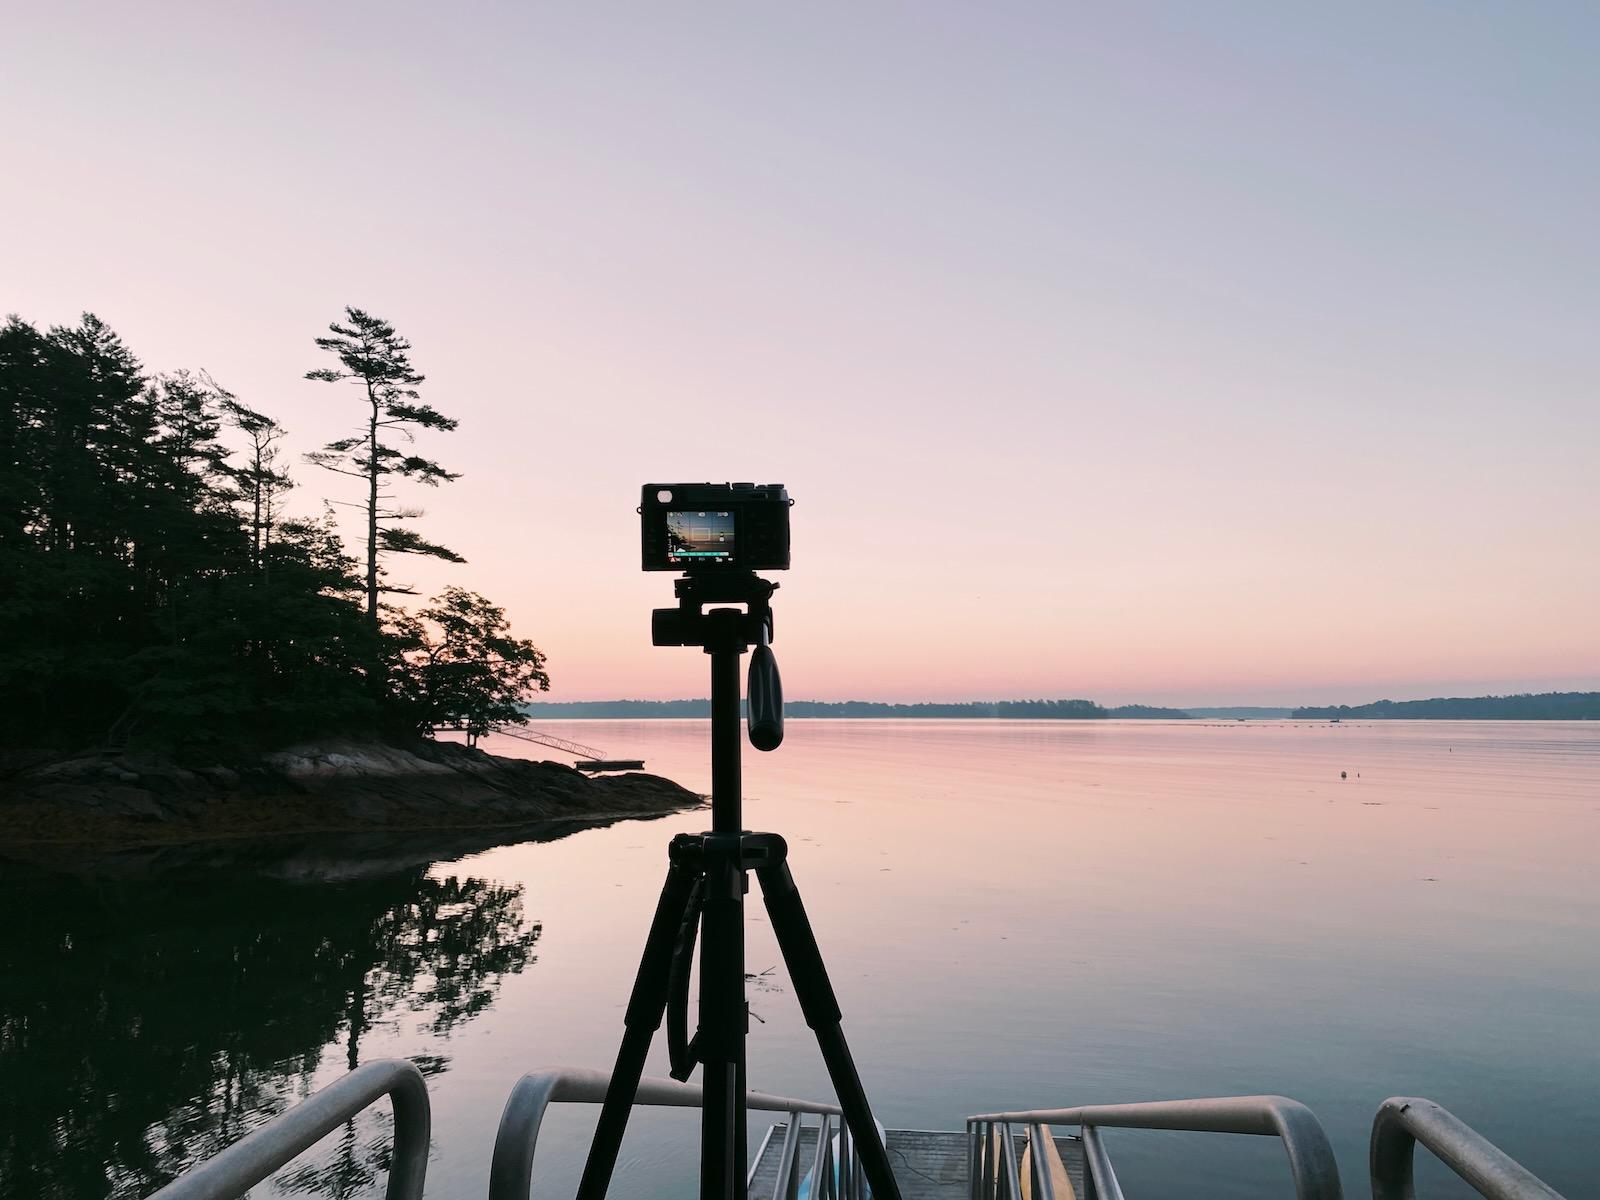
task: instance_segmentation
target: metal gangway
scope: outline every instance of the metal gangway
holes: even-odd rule
[[[1125,1200],[1099,1130],[1116,1128],[1275,1136],[1283,1145],[1296,1200],[1342,1200],[1342,1188],[1332,1149],[1319,1122],[1306,1106],[1282,1096],[1241,1096],[997,1113],[970,1117],[964,1133],[888,1129],[887,1145],[904,1200]],[[388,1097],[393,1103],[395,1129],[386,1200],[423,1200],[431,1127],[428,1088],[416,1065],[393,1058],[359,1067],[178,1177],[148,1200],[237,1200],[364,1109]],[[1372,1200],[1413,1200],[1413,1151],[1419,1142],[1486,1200],[1563,1200],[1554,1190],[1454,1115],[1427,1099],[1397,1097],[1384,1101],[1372,1123],[1368,1154]],[[748,1108],[786,1114],[761,1143],[746,1182],[752,1200],[856,1200],[868,1200],[863,1173],[835,1104],[750,1093]],[[529,1200],[537,1139],[546,1110],[552,1102],[601,1103],[610,1080],[606,1073],[578,1068],[551,1068],[526,1074],[516,1083],[504,1108],[488,1172],[488,1200]],[[699,1086],[646,1078],[637,1091],[637,1104],[698,1108],[703,1100]],[[1051,1127],[1076,1128],[1076,1134],[1057,1135]]]
[[[608,759],[602,749],[551,734],[516,725],[500,724],[491,727],[485,731],[558,750],[576,759],[575,768],[586,773],[619,770],[642,770],[643,760]],[[481,732],[460,724],[432,726],[432,732],[459,732],[468,734],[469,745],[474,745]]]
[[[559,750],[580,760],[589,761],[601,761],[605,759],[605,752],[597,748],[550,734],[518,726],[499,726],[491,731],[497,734]]]

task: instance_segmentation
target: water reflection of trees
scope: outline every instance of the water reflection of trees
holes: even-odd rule
[[[522,913],[522,888],[457,877],[433,878],[418,869],[382,878],[315,886],[224,872],[111,881],[40,875],[0,879],[7,926],[0,952],[0,1195],[83,1198],[143,1194],[314,1090],[313,1075],[324,1064],[359,1065],[373,1030],[410,1024],[441,1038],[490,1007],[502,979],[530,964],[540,929]],[[387,1171],[386,1113],[346,1127],[331,1148],[283,1180],[287,1187],[339,1198],[359,1194]],[[428,1074],[445,1070],[449,1059],[437,1054],[417,1060]]]

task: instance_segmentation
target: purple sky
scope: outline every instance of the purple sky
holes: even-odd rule
[[[792,697],[902,699],[1085,695],[1108,701],[1281,702],[1600,686],[1600,74],[1600,9],[1584,4],[1217,4],[1052,5],[28,5],[8,13],[0,51],[0,307],[51,324],[90,308],[117,327],[151,368],[199,367],[290,426],[297,454],[343,431],[357,413],[345,395],[300,377],[320,362],[311,340],[348,303],[388,316],[414,341],[429,400],[462,424],[424,447],[466,477],[418,500],[431,514],[420,529],[466,554],[469,566],[397,563],[396,575],[432,589],[454,581],[490,594],[550,653],[558,699],[705,694],[702,659],[648,646],[648,609],[671,601],[668,580],[637,571],[636,489],[648,479],[783,481],[795,497],[795,565],[778,596],[778,647]],[[304,468],[297,504],[312,512],[348,482]]]

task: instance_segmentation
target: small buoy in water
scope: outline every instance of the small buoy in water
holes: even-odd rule
[[[1347,774],[1345,771],[1341,771],[1340,774],[1341,779],[1347,779]]]

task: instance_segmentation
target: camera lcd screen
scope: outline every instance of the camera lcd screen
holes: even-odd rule
[[[733,561],[736,543],[735,532],[735,514],[730,511],[670,511],[665,514],[666,519],[668,562],[677,565],[690,565]]]

